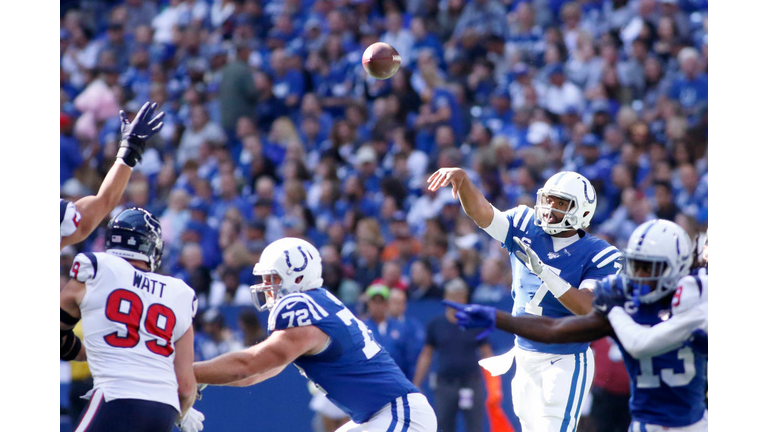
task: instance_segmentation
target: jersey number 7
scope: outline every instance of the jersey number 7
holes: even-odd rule
[[[104,336],[105,342],[111,346],[121,348],[132,348],[139,344],[140,337],[139,332],[143,309],[143,304],[140,297],[133,292],[123,289],[117,289],[110,294],[107,300],[105,314],[109,320],[126,325],[127,334],[121,337],[117,331]],[[148,349],[154,353],[168,358],[174,351],[171,341],[176,320],[175,315],[171,309],[161,304],[154,303],[148,307],[144,321],[144,327],[147,333],[159,338],[144,342]],[[163,345],[157,342],[162,339]]]

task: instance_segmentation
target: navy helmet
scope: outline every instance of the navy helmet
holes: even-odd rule
[[[163,243],[161,226],[157,218],[145,209],[135,207],[122,211],[110,220],[107,227],[105,249],[107,253],[124,258],[144,261],[149,264],[150,271],[154,272],[160,266],[163,249]]]

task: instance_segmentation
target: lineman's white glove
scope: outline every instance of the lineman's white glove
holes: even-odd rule
[[[191,407],[186,414],[181,420],[177,421],[176,426],[183,432],[197,432],[203,429],[203,421],[205,417],[203,413]]]
[[[517,237],[513,237],[513,241],[521,248],[523,252],[519,251],[515,252],[516,256],[525,264],[528,269],[539,277],[553,295],[558,298],[571,288],[570,284],[559,276],[551,266],[544,264],[536,253],[530,246],[523,242]]]

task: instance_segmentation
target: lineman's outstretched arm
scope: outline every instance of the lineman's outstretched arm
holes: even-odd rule
[[[207,361],[193,363],[197,382],[202,384],[225,385],[237,381],[247,380],[255,375],[268,373],[276,369],[282,369],[301,355],[318,352],[325,346],[329,339],[328,335],[315,326],[301,326],[275,331],[266,341],[241,351],[228,353]]]
[[[612,334],[610,322],[594,311],[584,315],[575,316],[555,319],[541,316],[522,316],[514,317],[508,313],[496,310],[496,328],[536,341],[546,343],[561,343],[590,342]]]

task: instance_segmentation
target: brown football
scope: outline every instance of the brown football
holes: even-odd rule
[[[401,61],[400,55],[393,47],[386,43],[381,42],[377,42],[370,45],[364,52],[362,60],[362,64],[367,73],[374,78],[382,80],[390,78],[396,73],[399,68]]]

